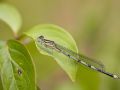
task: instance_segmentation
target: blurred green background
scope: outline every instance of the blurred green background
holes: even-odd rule
[[[20,33],[21,33],[38,24],[55,24],[62,27],[68,31],[74,38],[76,42],[79,49],[79,52],[86,55],[87,56],[92,57],[101,61],[102,61],[105,66],[105,69],[110,72],[116,73],[116,74],[120,75],[120,21],[120,1],[118,0],[1,0],[0,2],[5,2],[10,4],[16,7],[22,15],[23,23]],[[28,45],[27,46],[27,47],[32,55],[35,63],[36,68],[37,80],[37,85],[40,86],[41,90],[120,90],[120,80],[116,80],[104,75],[84,67],[80,65],[78,73],[76,82],[72,82],[67,75],[51,57],[40,54],[39,53],[36,48],[32,47],[32,43]],[[12,33],[12,32],[8,26],[8,25],[1,21],[0,22],[0,39],[6,40],[7,39],[13,38]]]

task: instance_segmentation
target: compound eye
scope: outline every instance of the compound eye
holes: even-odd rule
[[[45,37],[41,35],[41,36],[38,37],[41,39],[43,39]]]
[[[40,36],[37,38],[38,42],[40,42],[44,40],[44,36],[40,35],[42,36]]]

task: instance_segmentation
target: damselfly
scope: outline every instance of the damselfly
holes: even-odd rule
[[[64,55],[72,59],[78,61],[76,62],[83,64],[81,65],[87,66],[87,67],[102,73],[116,79],[120,79],[119,78],[117,75],[107,72],[104,70],[103,69],[104,65],[98,62],[83,55],[76,53],[73,51],[60,45],[55,42],[51,40],[45,39],[44,36],[39,36],[37,39],[37,40],[41,45],[45,47],[56,51],[63,54]]]

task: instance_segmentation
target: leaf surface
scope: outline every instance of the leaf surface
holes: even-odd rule
[[[34,68],[31,57],[30,56],[28,52],[24,46],[18,42],[13,40],[9,40],[9,41],[2,46],[1,45],[0,52],[0,69],[1,77],[3,88],[5,90],[36,90],[35,79],[35,73]]]
[[[76,44],[71,35],[63,29],[55,25],[47,24],[43,24],[45,25],[39,25],[34,27],[30,30],[27,32],[25,32],[26,35],[30,37],[34,40],[37,47],[39,51],[43,54],[47,55],[52,56],[63,69],[69,76],[72,80],[73,81],[75,81],[76,77],[77,70],[78,66],[77,68],[77,63],[73,60],[72,60],[64,55],[60,53],[53,51],[55,50],[51,50],[47,48],[45,48],[43,49],[41,45],[37,40],[40,35],[41,37],[41,35],[45,37],[46,39],[51,40],[65,47],[74,51],[75,52],[79,51],[77,49],[77,48]]]
[[[8,24],[11,28],[14,34],[18,34],[17,33],[20,29],[22,22],[21,17],[17,9],[11,5],[3,3],[0,3],[0,20],[1,20]]]

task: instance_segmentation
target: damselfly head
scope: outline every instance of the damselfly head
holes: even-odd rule
[[[44,36],[40,35],[42,36],[39,36],[39,39],[44,39]]]
[[[37,38],[38,42],[42,42],[40,43],[44,42],[44,36],[40,35],[42,36],[40,36]]]

